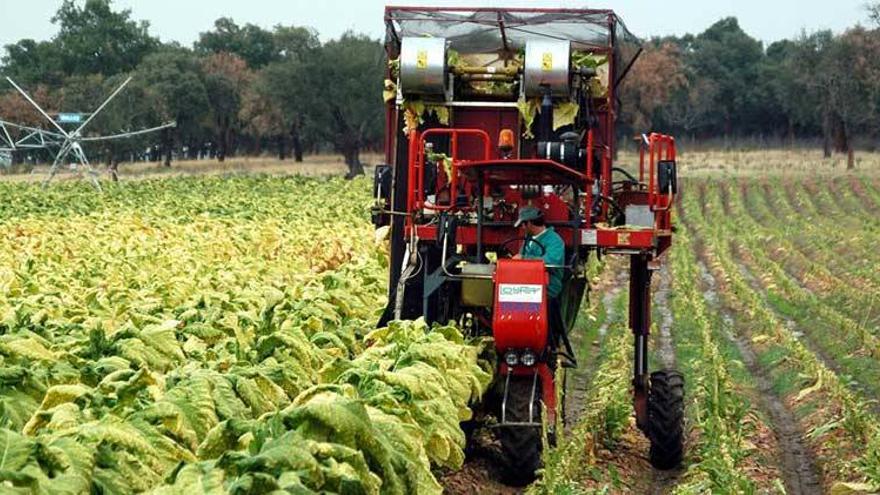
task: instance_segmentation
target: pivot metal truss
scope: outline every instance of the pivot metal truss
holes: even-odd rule
[[[133,78],[128,78],[81,124],[75,130],[68,132],[33,100],[26,92],[11,79],[7,77],[8,82],[54,127],[55,131],[25,126],[0,120],[0,152],[8,152],[20,150],[58,148],[48,177],[43,183],[44,188],[51,181],[67,158],[71,157],[85,169],[95,187],[102,190],[95,171],[92,167],[82,147],[82,143],[126,139],[177,126],[173,121],[156,127],[112,135],[83,137],[83,131],[125,87]],[[10,129],[14,130],[16,137],[9,133]]]

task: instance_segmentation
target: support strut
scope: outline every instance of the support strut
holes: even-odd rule
[[[631,255],[630,266],[629,323],[634,336],[634,371],[633,375],[634,403],[637,426],[644,431],[647,425],[647,404],[649,380],[648,361],[648,341],[651,323],[651,272],[649,268],[650,257],[646,254]]]

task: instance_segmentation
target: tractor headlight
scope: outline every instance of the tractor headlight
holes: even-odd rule
[[[537,356],[533,351],[529,350],[525,350],[521,356],[521,362],[523,366],[531,367],[535,365],[537,360]]]
[[[516,352],[511,350],[505,353],[504,357],[504,361],[507,365],[511,367],[519,365],[519,357]]]

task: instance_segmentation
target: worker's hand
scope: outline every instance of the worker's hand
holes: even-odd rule
[[[521,253],[520,255],[519,253],[514,255],[511,258],[515,260],[523,259],[522,258]]]

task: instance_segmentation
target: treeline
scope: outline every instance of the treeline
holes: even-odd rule
[[[722,19],[700,34],[653,39],[648,42],[638,63],[634,66],[623,87],[622,135],[643,129],[662,129],[692,139],[763,137],[786,145],[800,139],[821,140],[826,157],[833,152],[847,153],[851,167],[854,146],[858,140],[872,150],[879,144],[880,130],[880,2],[867,7],[870,27],[857,26],[837,35],[829,31],[805,33],[796,39],[778,41],[766,47],[743,31],[735,18]]]
[[[192,48],[173,43],[162,43],[150,34],[148,23],[132,21],[130,10],[114,10],[110,0],[87,0],[84,4],[66,0],[52,19],[59,32],[49,41],[22,40],[7,47],[0,71],[26,89],[49,112],[89,112],[130,75],[133,81],[89,128],[92,133],[108,134],[150,127],[174,120],[178,126],[155,135],[103,144],[87,151],[115,168],[120,160],[156,160],[171,166],[172,159],[215,158],[221,161],[237,154],[257,155],[267,153],[300,161],[305,153],[331,149],[343,155],[351,174],[363,173],[359,152],[381,148],[384,120],[381,96],[384,52],[380,42],[352,32],[322,44],[313,29],[280,24],[269,30],[250,24],[241,26],[226,17],[217,20],[212,31],[202,33]],[[0,93],[0,118],[20,124],[47,127],[39,114],[4,81]],[[20,152],[14,159],[22,161],[28,156]],[[47,158],[30,152],[31,159]]]
[[[382,92],[384,54],[380,41],[351,32],[323,44],[314,29],[281,24],[269,29],[221,18],[190,47],[161,42],[150,34],[148,23],[132,21],[130,10],[114,10],[111,0],[88,0],[80,4],[66,0],[52,19],[59,31],[50,41],[22,40],[5,48],[0,73],[13,78],[50,112],[86,112],[92,109],[129,75],[135,79],[90,128],[93,133],[107,134],[150,127],[173,120],[178,127],[135,139],[95,144],[87,151],[113,167],[121,160],[155,160],[170,165],[173,159],[214,158],[222,161],[229,156],[271,154],[300,161],[305,153],[332,150],[343,155],[352,175],[361,173],[360,152],[381,149],[384,131]],[[799,39],[778,41],[766,47],[743,31],[734,17],[721,20],[700,34],[649,40],[621,90],[620,137],[651,129],[663,130],[691,140],[732,139],[758,137],[783,143],[821,139],[828,156],[834,151],[852,154],[857,141],[873,148],[880,132],[880,2],[868,7],[869,27],[855,27],[836,35],[828,31],[803,34]],[[22,124],[46,126],[39,115],[4,82],[0,88],[0,118]],[[33,152],[31,159],[47,158]]]

